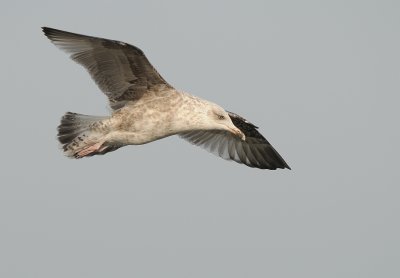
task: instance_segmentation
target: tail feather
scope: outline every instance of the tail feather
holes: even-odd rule
[[[96,128],[97,124],[101,124],[101,121],[107,119],[107,117],[85,115],[69,112],[67,112],[62,118],[59,126],[58,127],[58,139],[61,144],[65,154],[69,157],[80,158],[84,156],[91,156],[97,154],[103,154],[109,151],[116,149],[116,146],[111,146],[103,145],[104,141],[102,141],[105,134]]]
[[[90,128],[90,125],[96,122],[106,119],[108,117],[94,116],[84,115],[76,113],[68,112],[61,118],[61,123],[58,127],[58,138],[61,144],[65,145],[69,143],[76,137],[80,134],[86,131]]]

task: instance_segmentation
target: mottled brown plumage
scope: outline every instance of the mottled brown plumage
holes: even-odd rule
[[[85,67],[96,83],[109,99],[110,105],[113,110],[112,115],[108,117],[83,115],[69,112],[64,115],[58,128],[58,138],[67,156],[77,158],[107,153],[126,145],[134,145],[143,144],[172,135],[178,135],[192,143],[201,146],[223,158],[232,160],[253,167],[264,169],[290,168],[282,158],[263,136],[257,131],[257,127],[238,115],[226,111],[216,104],[177,90],[167,83],[149,62],[141,49],[123,42],[76,34],[50,28],[43,27],[43,32],[56,46],[70,54],[73,60]]]

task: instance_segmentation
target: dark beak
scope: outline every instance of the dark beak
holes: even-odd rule
[[[243,132],[239,129],[235,127],[231,128],[230,127],[230,131],[235,135],[240,138],[244,141],[245,141],[246,137]]]

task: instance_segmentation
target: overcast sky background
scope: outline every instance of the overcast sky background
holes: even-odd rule
[[[400,1],[296,1],[63,1],[2,1],[0,11],[1,53],[0,76],[2,88],[1,128],[0,227],[0,277],[9,277],[252,277],[400,277],[399,171],[400,35]],[[63,113],[69,111],[97,115],[109,114],[106,100],[87,73],[48,41],[41,32],[42,25],[80,33],[125,41],[143,49],[151,62],[173,86],[212,101],[253,121],[294,170],[264,171],[225,161],[176,137],[167,138],[147,145],[126,147],[110,154],[79,160],[70,160],[63,156],[56,139],[56,128]]]

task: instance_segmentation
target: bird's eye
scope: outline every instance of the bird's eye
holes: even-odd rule
[[[224,115],[218,115],[218,119],[221,120],[225,119]]]

